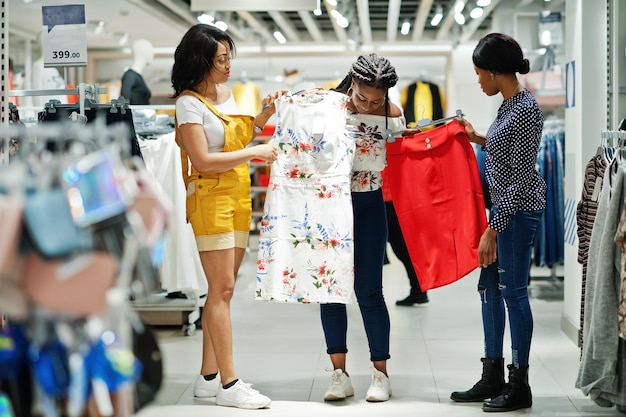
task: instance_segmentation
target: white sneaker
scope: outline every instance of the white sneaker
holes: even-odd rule
[[[325,394],[324,399],[326,401],[331,401],[342,400],[350,396],[354,396],[354,390],[351,384],[350,377],[346,374],[340,369],[333,370],[327,369],[327,371],[332,371],[331,378],[331,382],[330,386]]]
[[[205,398],[216,397],[218,389],[220,382],[219,375],[215,376],[217,377],[210,381],[206,381],[202,375],[198,375],[195,380],[193,393],[195,397],[201,398]]]
[[[372,381],[370,386],[367,391],[366,396],[366,401],[371,402],[381,402],[389,400],[391,393],[391,388],[389,378],[383,373],[372,367]]]
[[[245,384],[242,380],[238,380],[232,387],[225,389],[221,385],[219,388],[217,393],[216,402],[217,405],[241,408],[246,409],[253,409],[268,408],[271,403],[271,399],[261,394],[255,389],[251,388],[251,384]]]

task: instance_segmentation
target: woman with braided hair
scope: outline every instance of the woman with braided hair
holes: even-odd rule
[[[360,55],[352,65],[347,75],[335,90],[348,95],[347,131],[355,139],[356,147],[352,171],[351,189],[354,219],[354,289],[363,320],[368,342],[372,364],[372,382],[366,394],[366,400],[372,402],[387,401],[392,394],[386,364],[390,357],[389,352],[390,321],[382,290],[382,274],[387,235],[385,205],[381,188],[382,182],[381,172],[386,164],[386,145],[387,133],[404,129],[405,120],[399,107],[389,101],[388,90],[394,86],[398,79],[394,68],[388,60],[375,54]],[[346,370],[347,338],[347,313],[345,304],[329,303],[321,305],[321,320],[327,347],[333,367],[330,386],[324,397],[326,401],[341,400],[355,394]]]

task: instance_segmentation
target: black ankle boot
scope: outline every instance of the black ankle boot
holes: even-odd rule
[[[504,380],[504,358],[497,359],[481,358],[483,365],[483,370],[481,379],[469,390],[460,392],[456,391],[452,393],[450,397],[453,401],[460,402],[477,402],[497,396],[500,394],[505,385]]]
[[[412,290],[409,296],[401,300],[396,301],[396,305],[401,306],[411,306],[415,304],[424,304],[429,302],[429,300],[426,292],[415,292]]]
[[[532,395],[530,387],[528,383],[528,367],[524,368],[515,368],[514,365],[508,365],[509,373],[509,382],[500,394],[495,398],[483,404],[483,411],[488,412],[503,412],[532,407]]]

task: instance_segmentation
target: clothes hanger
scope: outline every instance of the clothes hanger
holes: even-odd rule
[[[417,128],[421,128],[433,125],[438,125],[438,124],[458,118],[462,118],[464,115],[462,111],[463,110],[457,109],[456,112],[455,116],[452,116],[443,118],[433,121],[432,119],[428,118],[424,118],[419,120],[416,125]]]
[[[457,109],[455,116],[448,117],[439,119],[434,121],[430,118],[426,118],[420,119],[417,123],[415,127],[419,129],[425,127],[433,125],[437,125],[444,122],[456,119],[457,118],[462,118],[464,115],[461,109]],[[404,130],[400,131],[392,132],[391,129],[387,129],[387,139],[389,143],[395,142],[395,137],[400,136],[404,134]]]
[[[308,90],[317,88],[317,85],[313,82],[308,82],[304,81],[295,85],[290,91],[290,95],[295,95],[303,92]],[[259,113],[263,113],[270,105],[271,104],[267,104],[263,105]]]
[[[311,82],[304,81],[297,84],[291,89],[290,93],[293,95],[312,89],[317,87],[315,83]]]
[[[111,106],[110,111],[112,113],[117,113],[118,111],[118,106],[119,108],[120,114],[125,114],[127,109],[129,108],[130,100],[123,97],[119,97],[118,99],[112,99],[110,105]]]

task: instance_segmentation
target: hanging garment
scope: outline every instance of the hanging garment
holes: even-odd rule
[[[346,132],[346,96],[336,91],[319,92],[285,96],[276,102],[277,120],[276,130],[270,142],[279,148],[278,159],[272,165],[261,225],[258,253],[256,299],[300,303],[350,303],[354,284],[353,237],[353,217],[350,186],[350,175],[353,163],[355,143]]]
[[[118,108],[116,112],[111,110],[116,107],[109,103],[92,103],[86,108],[84,114],[87,118],[87,123],[93,123],[97,120],[104,120],[106,125],[112,125],[118,123],[122,123],[128,127],[128,138],[129,148],[131,155],[143,158],[134,126],[132,111],[127,108],[122,111]],[[40,123],[47,123],[52,122],[65,121],[69,119],[72,113],[79,113],[80,109],[80,104],[55,104],[51,106],[49,101],[42,112],[38,112],[38,119]]]
[[[258,114],[262,106],[262,101],[260,87],[252,82],[249,81],[245,82],[237,82],[233,87],[232,93],[237,105],[243,114],[254,116]]]
[[[478,267],[478,243],[487,226],[487,222],[480,176],[474,152],[462,125],[454,121],[431,130],[400,138],[392,143],[387,143],[388,166],[386,176],[390,183],[394,204],[413,265],[417,273],[423,291],[449,284],[465,276]]]
[[[564,130],[558,130],[548,126],[546,121],[543,130],[537,158],[537,165],[538,171],[546,184],[546,207],[545,212],[540,221],[535,238],[534,247],[534,260],[536,265],[552,267],[556,265],[562,265],[564,261],[564,180]]]
[[[614,239],[616,235],[626,193],[625,169],[615,159],[606,169],[596,215],[590,239],[584,309],[584,342],[581,360],[575,385],[580,390],[597,404],[604,407],[619,406],[626,406],[626,347],[626,341],[618,336],[618,317],[620,282],[620,266],[621,250],[615,244]]]
[[[621,252],[620,277],[620,285],[618,311],[618,334],[621,339],[626,339],[626,205],[623,206],[615,238],[615,242]]]
[[[594,222],[598,211],[598,202],[602,188],[602,184],[605,172],[609,162],[603,155],[596,155],[586,164],[582,194],[576,209],[576,216],[578,243],[578,255],[577,260],[582,266],[582,277],[580,311],[580,329],[579,344],[582,353],[584,338],[584,311],[589,250],[589,246]]]
[[[185,187],[180,173],[182,169],[178,146],[175,141],[175,133],[171,132],[156,139],[150,140],[141,140],[140,144],[146,166],[171,200],[173,204],[172,223],[166,232],[166,239],[163,251],[163,259],[160,271],[161,285],[162,289],[171,292],[179,291],[184,293],[193,292],[200,294],[207,294],[207,284],[191,226],[186,221],[186,196]]]
[[[445,102],[444,97],[441,93],[439,87],[433,83],[425,81],[418,81],[405,87],[401,92],[400,99],[406,119],[406,124],[413,124],[422,119],[429,118],[432,120],[437,120],[443,118],[443,114],[445,109]]]

